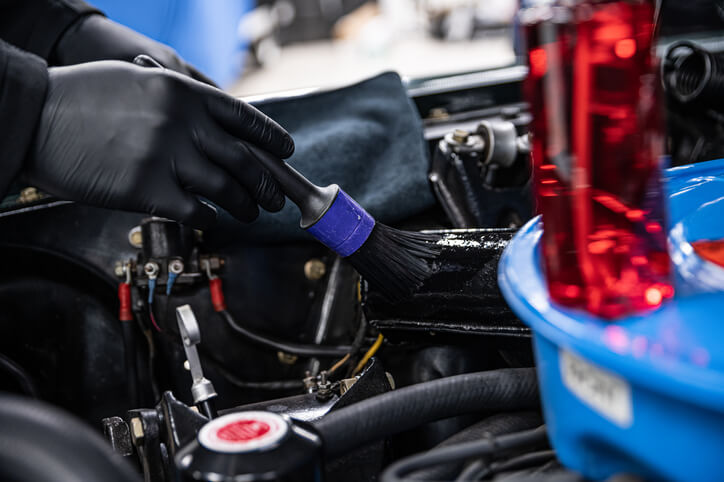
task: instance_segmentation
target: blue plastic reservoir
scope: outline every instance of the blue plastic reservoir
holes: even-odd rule
[[[90,1],[110,18],[173,48],[186,60],[223,87],[230,84],[241,75],[245,42],[238,32],[239,22],[243,15],[254,6],[255,0],[156,0],[152,1],[136,0],[92,0]]]
[[[675,298],[655,311],[611,322],[603,321],[584,312],[553,305],[549,297],[541,268],[539,246],[541,230],[540,218],[535,218],[520,230],[506,249],[499,266],[499,283],[504,296],[511,308],[534,332],[533,340],[545,418],[551,441],[564,465],[591,479],[600,480],[621,472],[640,475],[648,480],[722,480],[724,476],[724,269],[699,259],[686,245],[698,239],[724,239],[724,159],[666,170],[665,175],[669,206],[671,252],[677,274]],[[678,228],[679,234],[675,241],[673,234]]]

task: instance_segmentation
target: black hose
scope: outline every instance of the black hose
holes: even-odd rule
[[[341,345],[337,346],[319,345],[302,344],[277,340],[254,332],[238,324],[231,314],[226,310],[218,312],[233,331],[250,341],[259,345],[278,351],[304,357],[338,357],[346,355],[352,348],[351,346]]]
[[[666,91],[683,104],[695,104],[704,109],[712,109],[722,110],[724,106],[722,98],[722,90],[724,86],[724,57],[720,54],[715,54],[689,41],[680,41],[671,45],[668,49],[662,67],[664,71],[664,84]]]
[[[17,363],[4,355],[0,354],[0,368],[13,377],[17,382],[19,387],[23,393],[34,398],[38,398],[38,391],[34,382],[28,373]]]
[[[330,413],[314,424],[324,442],[324,450],[329,457],[341,455],[363,444],[382,439],[388,436],[408,430],[428,422],[459,415],[487,410],[517,410],[537,408],[539,401],[535,368],[493,370],[454,376],[409,386],[370,398]]]
[[[115,454],[103,438],[85,424],[68,413],[47,404],[24,397],[0,395],[0,474],[0,480],[29,481],[59,480],[66,481],[94,481],[121,482],[140,481],[141,477],[120,455]]]
[[[479,460],[469,465],[458,477],[454,482],[462,482],[477,481],[487,477],[493,474],[536,467],[540,466],[556,458],[554,450],[543,450],[539,451],[526,453],[506,460],[493,462],[489,464],[484,460]]]
[[[534,428],[540,426],[543,422],[541,415],[536,412],[516,412],[512,413],[502,413],[491,416],[469,426],[438,444],[435,448],[438,448],[479,439],[513,433]],[[463,461],[454,463],[437,465],[415,473],[414,478],[418,480],[451,480],[463,469]]]
[[[546,440],[546,431],[544,426],[535,429],[496,437],[492,437],[434,449],[399,460],[388,467],[381,475],[380,482],[401,482],[405,480],[406,476],[417,470],[436,465],[467,459],[472,457],[488,455],[514,448],[520,448],[540,443]]]

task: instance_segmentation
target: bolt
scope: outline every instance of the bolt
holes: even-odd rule
[[[169,267],[168,267],[170,272],[177,275],[183,272],[184,268],[184,265],[182,261],[178,260],[174,260],[170,262]]]
[[[142,242],[142,234],[140,226],[136,226],[130,230],[128,234],[128,238],[129,244],[133,247],[138,249],[142,248],[143,243]]]
[[[314,281],[321,279],[325,275],[326,271],[326,265],[319,259],[314,258],[307,261],[304,266],[304,273],[307,279]]]
[[[131,419],[131,431],[134,441],[143,439],[144,435],[143,423],[139,417],[135,417]]]
[[[455,129],[453,132],[452,136],[453,140],[459,143],[465,143],[467,140],[470,134],[468,131],[461,129]]]
[[[333,394],[331,388],[331,383],[327,380],[327,371],[322,371],[319,376],[319,380],[316,398],[321,401],[325,401],[331,398]]]
[[[114,268],[114,272],[116,276],[120,278],[124,277],[125,273],[123,264],[121,261],[117,261],[115,264]]]
[[[190,371],[190,365],[188,360],[185,360],[183,364],[183,366],[186,371]]]

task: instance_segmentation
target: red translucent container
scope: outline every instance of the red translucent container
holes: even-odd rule
[[[533,154],[538,207],[543,219],[542,257],[551,298],[564,305],[582,308],[603,318],[616,318],[641,310],[654,308],[673,295],[660,183],[660,166],[663,143],[660,92],[652,49],[654,34],[654,0],[626,1],[574,1],[538,2],[536,6],[521,9],[520,18],[526,30],[530,70],[525,88],[533,113]]]

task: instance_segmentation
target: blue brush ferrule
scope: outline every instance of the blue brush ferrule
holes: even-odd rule
[[[375,224],[374,218],[369,214],[345,192],[340,189],[334,201],[325,214],[314,224],[307,229],[314,237],[341,256],[346,257],[352,254],[362,246],[369,236]]]

